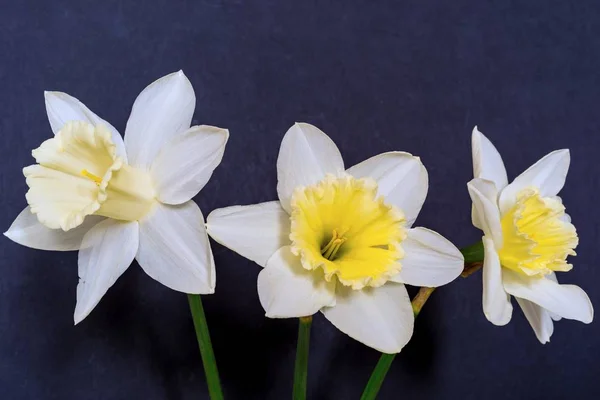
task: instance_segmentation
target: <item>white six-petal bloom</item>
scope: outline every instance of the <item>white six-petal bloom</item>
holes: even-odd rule
[[[170,288],[187,293],[202,294],[213,293],[216,281],[214,263],[201,211],[191,199],[204,187],[221,160],[229,134],[227,130],[204,125],[190,127],[195,106],[195,93],[187,77],[180,71],[159,79],[143,90],[135,101],[125,131],[125,142],[114,127],[96,115],[75,98],[61,92],[45,92],[47,113],[54,137],[44,142],[33,154],[38,164],[23,169],[29,189],[26,197],[29,205],[15,220],[5,235],[19,244],[36,249],[66,251],[79,249],[78,266],[80,280],[77,289],[77,302],[74,316],[75,324],[84,319],[135,258],[148,275]]]
[[[472,134],[472,147],[474,179],[467,184],[473,204],[473,224],[484,232],[483,303],[484,314],[491,323],[501,326],[508,323],[512,315],[511,295],[515,297],[540,342],[547,343],[553,332],[553,321],[565,318],[590,323],[593,318],[593,307],[586,293],[579,286],[558,284],[554,271],[568,271],[573,267],[565,261],[568,255],[575,255],[574,249],[578,242],[576,231],[565,211],[562,201],[557,195],[564,185],[570,162],[569,150],[557,150],[545,156],[509,184],[504,164],[500,155],[492,143],[475,127]]]
[[[404,152],[390,152],[373,157],[346,170],[339,150],[327,135],[312,125],[299,123],[289,129],[282,141],[277,163],[279,200],[248,206],[235,206],[215,210],[207,217],[207,231],[216,241],[264,267],[258,278],[259,299],[269,318],[282,318],[309,316],[319,311],[340,330],[366,345],[386,353],[398,353],[411,338],[415,318],[405,284],[434,287],[443,285],[455,279],[463,269],[464,259],[459,250],[439,234],[424,228],[411,228],[424,202],[428,189],[428,175],[420,159]]]

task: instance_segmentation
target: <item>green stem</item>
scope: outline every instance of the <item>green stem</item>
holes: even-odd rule
[[[223,396],[215,357],[212,346],[208,327],[201,300],[200,295],[188,294],[188,299],[196,333],[198,343],[204,368],[210,396],[211,400],[223,400]]]
[[[388,354],[382,353],[378,362],[365,388],[361,397],[361,400],[371,400],[376,398],[379,391],[382,385],[387,373],[396,355],[397,354]]]
[[[435,289],[436,288],[421,287],[416,295],[411,302],[412,307],[415,318],[420,314],[422,308],[425,304]]]
[[[388,354],[382,353],[382,354],[366,386],[361,397],[361,400],[371,400],[376,398],[379,391],[396,355],[397,354]],[[414,316],[417,317],[425,303],[436,288],[422,287],[413,299],[411,303],[412,304]]]
[[[302,400],[306,399],[307,372],[309,352],[310,332],[312,320],[312,316],[308,316],[306,317],[300,317],[299,319],[298,338],[296,356],[294,375],[293,394],[293,400]]]
[[[361,396],[361,400],[371,400],[376,399],[378,393],[391,366],[396,354],[382,354]],[[466,277],[481,268],[482,263],[484,256],[483,245],[481,241],[460,250],[464,257],[465,261],[465,269],[462,276]],[[418,316],[422,308],[436,288],[422,287],[411,302],[415,318]]]
[[[460,250],[464,257],[465,264],[470,264],[475,263],[482,262],[484,258],[484,252],[482,240],[471,245],[461,249]]]

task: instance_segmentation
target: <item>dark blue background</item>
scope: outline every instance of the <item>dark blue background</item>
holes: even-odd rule
[[[568,147],[572,150],[571,172],[562,195],[581,237],[574,269],[560,280],[581,285],[600,308],[598,146],[600,91],[600,3],[596,1],[385,1],[381,2],[251,1],[18,1],[0,0],[0,226],[4,231],[25,205],[26,185],[20,169],[33,162],[29,152],[52,134],[44,110],[43,90],[60,90],[75,96],[123,132],[133,100],[147,84],[166,74],[183,68],[196,90],[197,104],[193,122],[227,127],[231,133],[224,160],[197,199],[205,214],[218,207],[276,199],[276,159],[281,138],[294,121],[310,122],[323,129],[339,146],[348,166],[388,150],[403,150],[421,156],[430,174],[430,192],[417,225],[429,226],[463,247],[481,236],[470,224],[470,203],[465,184],[471,178],[470,133],[475,123],[499,147],[511,178],[551,150]],[[207,399],[205,382],[185,296],[159,285],[133,264],[81,326],[72,325],[77,280],[76,253],[52,253],[25,249],[4,238],[0,239],[0,391],[3,399]],[[460,279],[436,292],[418,319],[414,338],[397,359],[380,394],[383,399],[600,398],[599,372],[600,330],[597,320],[588,326],[567,320],[557,324],[550,344],[541,345],[517,307],[510,325],[496,328],[485,319],[481,309],[481,278],[479,273],[466,280]],[[255,291],[258,266],[213,243],[218,275],[216,294],[203,298],[226,396],[231,399],[282,399],[290,397],[297,321],[265,319]],[[313,325],[309,377],[310,399],[352,399],[358,397],[379,354],[351,340],[318,315]]]

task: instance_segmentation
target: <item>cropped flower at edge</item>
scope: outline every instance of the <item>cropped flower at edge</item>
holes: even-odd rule
[[[32,152],[37,163],[23,170],[29,189],[26,196],[29,206],[22,211],[5,234],[11,240],[31,248],[62,251],[78,250],[79,281],[74,319],[76,324],[85,318],[135,258],[147,274],[171,289],[194,294],[213,294],[216,281],[214,262],[200,209],[191,199],[204,187],[221,160],[229,134],[227,130],[209,126],[190,126],[195,106],[195,94],[187,77],[180,71],[159,79],[143,90],[135,101],[126,127],[124,140],[113,126],[96,115],[75,98],[61,92],[45,92],[47,114],[54,136]]]
[[[473,224],[484,232],[483,242],[485,253],[483,272],[483,310],[488,320],[496,325],[505,325],[510,321],[512,314],[511,296],[515,297],[541,344],[548,342],[553,332],[553,322],[564,318],[589,323],[593,320],[593,307],[586,293],[579,286],[558,284],[555,272],[567,272],[573,267],[566,260],[569,255],[574,255],[578,240],[576,230],[560,199],[557,195],[564,186],[570,162],[569,150],[557,150],[545,156],[509,184],[502,158],[491,142],[475,127],[472,136],[474,179],[467,185],[473,204]]]
[[[410,300],[404,284],[434,287],[443,285],[455,279],[463,269],[464,259],[458,249],[439,234],[424,228],[411,228],[425,200],[428,188],[427,173],[419,158],[403,152],[383,153],[346,170],[339,150],[327,135],[311,124],[297,123],[289,129],[282,141],[277,163],[279,200],[254,205],[227,207],[213,211],[207,218],[207,230],[213,239],[263,267],[258,278],[258,295],[268,318],[284,318],[308,316],[319,311],[341,331],[366,345],[386,353],[398,353],[410,339],[413,331],[414,317]]]

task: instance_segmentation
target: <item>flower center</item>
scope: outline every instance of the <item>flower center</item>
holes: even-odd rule
[[[127,165],[116,154],[116,147],[112,141],[110,130],[101,125],[95,126],[82,121],[73,121],[66,124],[54,137],[46,141],[32,153],[38,164],[27,167],[23,170],[29,189],[26,196],[32,212],[37,215],[39,222],[50,228],[69,230],[81,224],[87,215],[95,214],[121,220],[138,220],[150,211],[155,201],[154,191],[150,176],[147,172]]]
[[[334,229],[332,235],[332,237],[328,244],[321,249],[321,253],[323,257],[331,261],[334,260],[337,253],[341,246],[347,239],[338,233],[338,231]]]
[[[371,179],[356,179],[350,176],[338,177],[329,175],[320,182],[313,186],[297,188],[292,197],[291,230],[292,252],[301,257],[303,267],[310,270],[322,268],[327,282],[336,276],[341,283],[354,289],[361,289],[366,286],[380,286],[401,270],[400,261],[404,254],[400,243],[406,238],[405,219],[403,213],[395,207],[385,204],[382,197],[377,197],[377,183]]]
[[[574,250],[578,243],[578,238],[576,230],[565,213],[565,208],[560,200],[556,198],[541,197],[538,188],[531,187],[518,192],[516,205],[502,216],[501,223],[503,238],[503,245],[499,253],[501,264],[505,267],[528,276],[542,276],[555,271],[569,271],[573,266],[567,263],[566,258],[570,255],[576,255]]]

